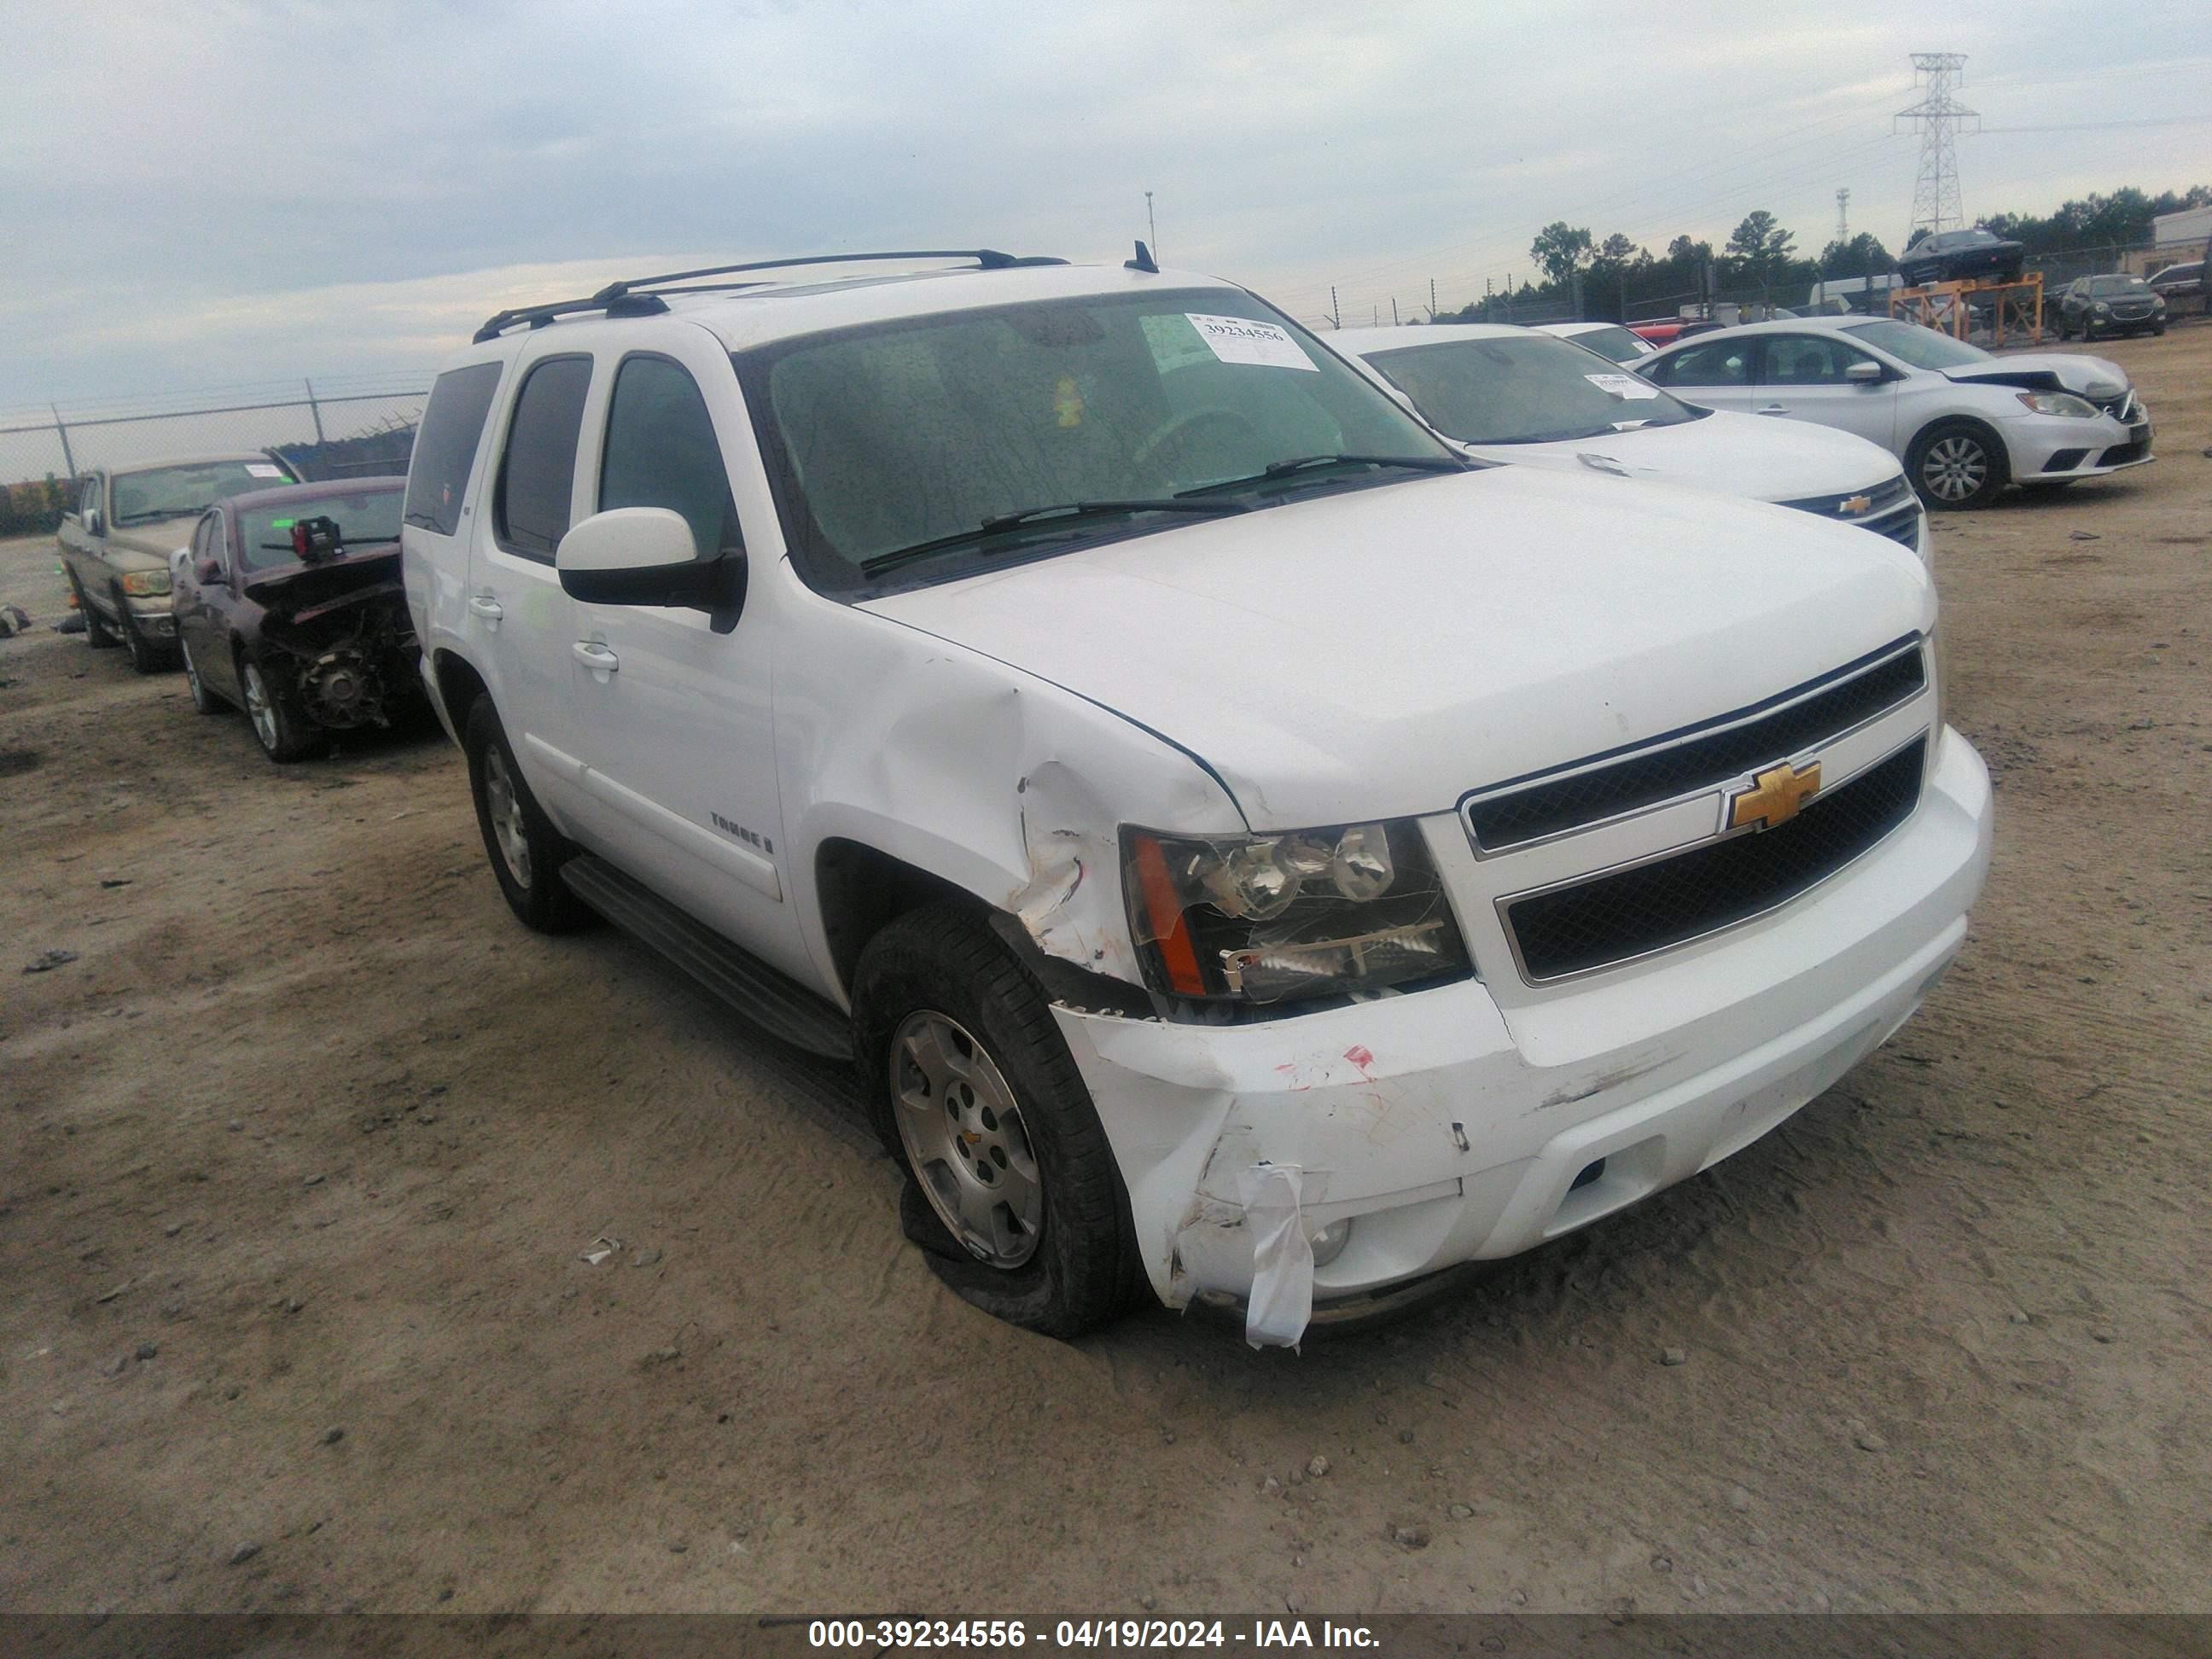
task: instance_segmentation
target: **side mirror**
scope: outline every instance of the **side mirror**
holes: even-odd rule
[[[710,612],[717,633],[732,629],[746,592],[746,563],[743,552],[732,550],[702,559],[687,521],[672,509],[634,506],[594,514],[570,529],[557,545],[555,563],[563,590],[577,600],[594,604],[696,609]]]
[[[210,558],[203,561],[195,568],[194,580],[203,586],[217,584],[222,580],[223,573],[221,566],[216,559]]]
[[[88,535],[98,537],[104,533],[103,515],[97,507],[85,511],[82,516],[83,529]]]
[[[190,557],[190,548],[181,547],[173,550],[167,558],[173,582],[184,580]]]
[[[1879,384],[1887,378],[1882,365],[1871,361],[1861,360],[1847,366],[1844,378],[1847,383],[1863,386]]]

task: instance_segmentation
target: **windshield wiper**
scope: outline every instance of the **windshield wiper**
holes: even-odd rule
[[[873,575],[937,553],[980,544],[1007,532],[1027,528],[1054,528],[1090,518],[1133,515],[1146,513],[1212,515],[1235,514],[1253,510],[1243,503],[1196,501],[1177,499],[1136,499],[1115,501],[1079,501],[1043,506],[985,518],[976,529],[956,532],[868,558],[860,564],[864,574]]]
[[[1270,463],[1261,472],[1177,492],[1180,499],[1258,485],[1315,469],[1341,465],[1362,465],[1437,472],[1469,471],[1467,463],[1447,456],[1393,456],[1357,453],[1328,453],[1296,458]]]

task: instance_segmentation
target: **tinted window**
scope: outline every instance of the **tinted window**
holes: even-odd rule
[[[543,361],[531,370],[521,385],[507,437],[495,507],[495,528],[501,543],[512,550],[550,559],[569,526],[575,458],[580,434],[582,410],[592,369],[589,357],[564,357]]]
[[[1683,349],[1678,355],[1655,367],[1650,377],[1670,386],[1686,386],[1744,385],[1747,380],[1747,342],[1741,339],[1717,340]]]
[[[1846,385],[1845,370],[1855,362],[1875,361],[1865,354],[1832,337],[1780,335],[1767,337],[1763,377],[1764,383],[1796,386]]]
[[[684,369],[666,359],[640,356],[625,361],[617,375],[609,416],[598,504],[600,510],[628,507],[659,507],[678,512],[690,525],[701,556],[742,546],[729,483],[711,419],[696,383]]]
[[[406,521],[441,535],[453,535],[458,526],[466,488],[502,365],[491,362],[449,371],[437,378],[413,448],[405,502]]]
[[[1455,339],[1366,353],[1367,360],[1401,389],[1437,428],[1463,442],[1492,444],[1547,442],[1594,437],[1640,426],[1668,425],[1697,418],[1692,410],[1636,375],[1611,366],[1576,343],[1532,332],[1526,335]]]
[[[327,495],[287,501],[280,506],[253,509],[234,508],[242,570],[257,571],[297,563],[291,538],[294,527],[302,519],[326,516],[338,523],[342,544],[349,549],[375,543],[388,543],[398,539],[403,496],[396,488],[377,491],[334,491]]]

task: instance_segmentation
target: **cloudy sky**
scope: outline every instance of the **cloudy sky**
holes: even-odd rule
[[[1153,190],[1164,259],[1241,280],[1306,318],[1324,317],[1334,283],[1346,322],[1426,302],[1431,279],[1447,308],[1528,269],[1531,235],[1557,217],[1659,247],[1678,232],[1719,241],[1750,209],[1769,208],[1812,250],[1832,234],[1837,187],[1851,189],[1851,225],[1898,243],[1910,216],[1917,141],[1892,133],[1891,112],[1913,101],[1909,52],[1970,53],[1964,96],[1990,129],[1960,148],[1966,213],[2048,210],[2066,196],[2132,183],[2153,191],[2212,180],[2212,7],[2196,0],[2026,0],[1946,8],[1900,0],[1397,4],[1064,0],[1064,3],[426,3],[175,0],[153,6],[8,0],[0,100],[0,408],[254,382],[420,372],[499,305],[586,291],[611,277],[688,263],[853,248],[982,245],[1079,258],[1125,258]]]

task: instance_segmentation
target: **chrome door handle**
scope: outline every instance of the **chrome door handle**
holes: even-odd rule
[[[1778,404],[1768,404],[1759,408],[1755,412],[1761,415],[1776,416],[1786,416],[1789,412],[1786,407]]]
[[[503,617],[503,607],[494,599],[487,595],[471,595],[468,602],[470,611],[477,617],[495,625]]]
[[[617,655],[602,642],[594,641],[580,641],[572,644],[572,651],[577,660],[592,671],[595,678],[602,683],[620,667]]]

